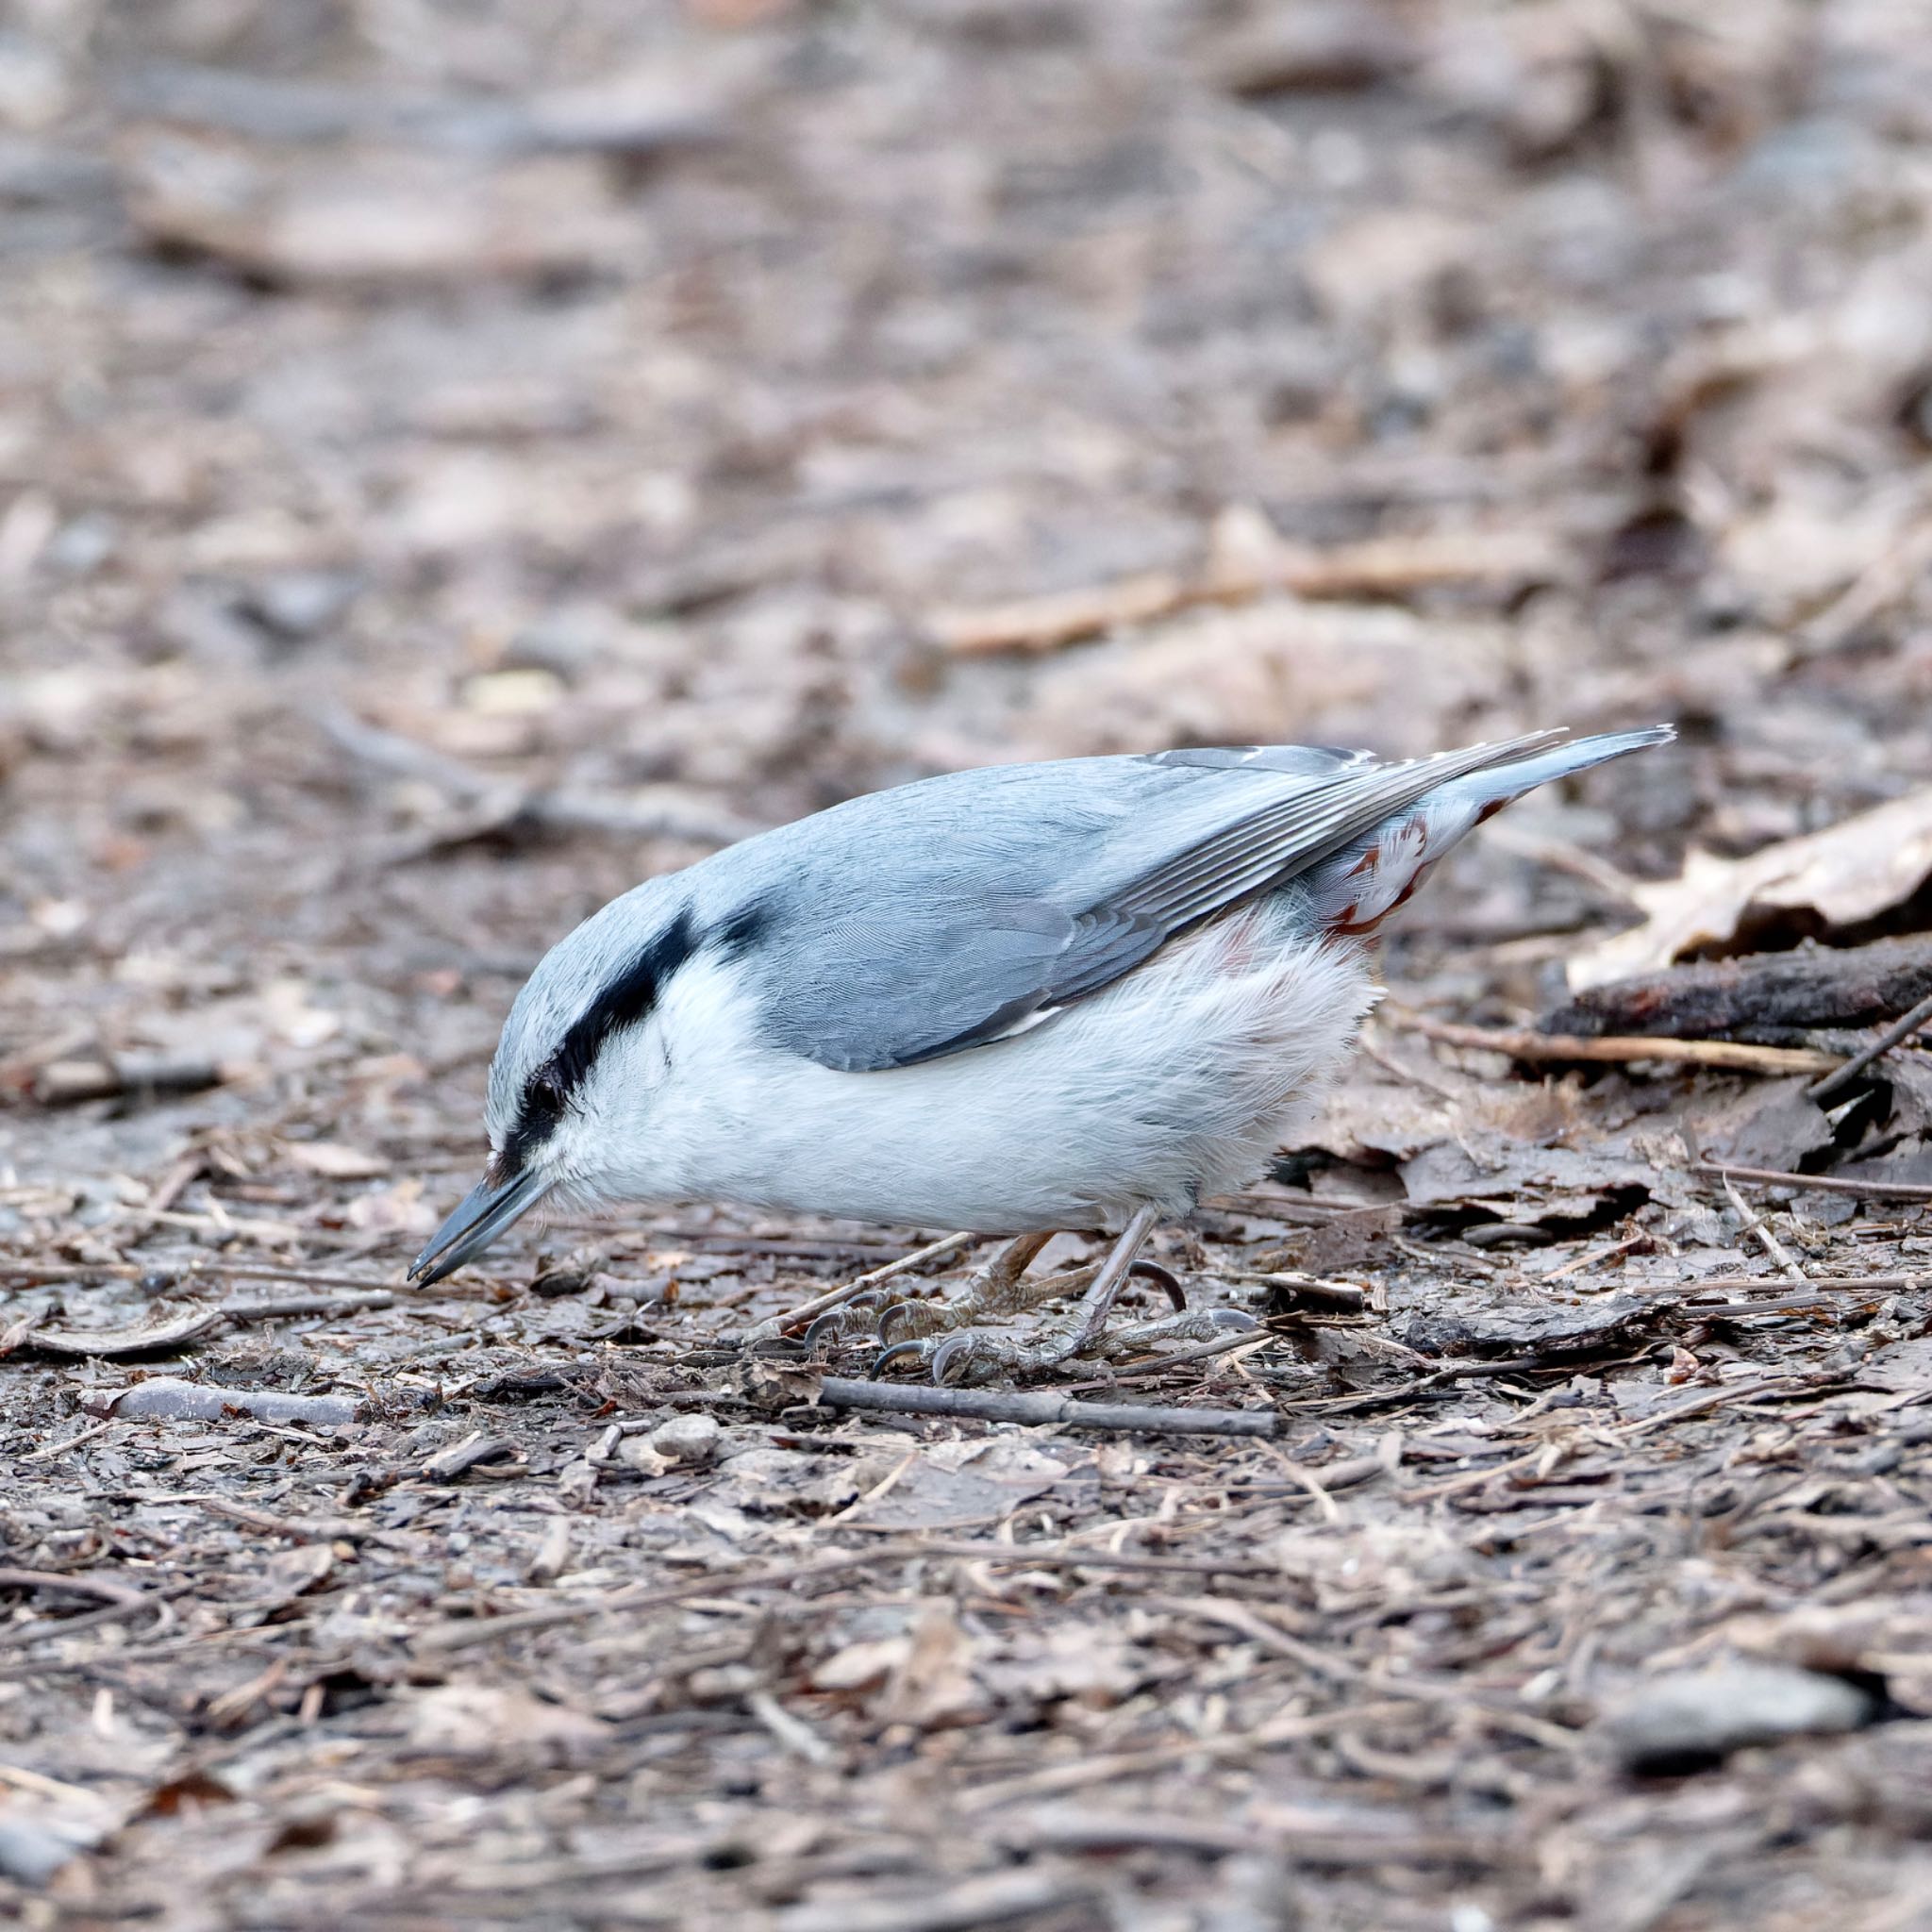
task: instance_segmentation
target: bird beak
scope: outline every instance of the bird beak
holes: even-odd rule
[[[552,1182],[541,1174],[526,1172],[503,1182],[487,1177],[471,1191],[451,1213],[408,1270],[408,1278],[425,1288],[450,1274],[481,1253],[548,1191]]]

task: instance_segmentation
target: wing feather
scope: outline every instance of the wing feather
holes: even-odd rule
[[[1382,765],[1363,755],[1297,747],[1178,753],[964,774],[856,802],[842,848],[827,851],[802,836],[813,820],[769,837],[789,846],[789,894],[766,935],[765,1030],[780,1044],[838,1070],[871,1071],[909,1065],[1002,1039],[1114,982],[1178,934],[1255,895],[1276,890],[1456,777],[1533,755],[1565,736],[1547,732],[1419,759]]]

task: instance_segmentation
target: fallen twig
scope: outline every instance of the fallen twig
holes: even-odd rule
[[[808,1565],[749,1566],[736,1571],[711,1571],[679,1584],[655,1587],[633,1584],[590,1599],[490,1618],[449,1622],[420,1632],[410,1641],[419,1651],[448,1652],[582,1621],[618,1610],[632,1613],[670,1607],[694,1597],[735,1596],[758,1589],[787,1588],[891,1562],[938,1558],[985,1562],[1007,1566],[1041,1566],[1266,1576],[1279,1576],[1279,1564],[1257,1558],[1204,1559],[1086,1548],[1080,1545],[907,1539],[902,1536]]]
[[[831,1903],[806,1902],[784,1908],[776,1917],[777,1932],[970,1932],[974,1928],[1035,1920],[1053,1910],[1095,1903],[1095,1886],[1084,1878],[1020,1870],[987,1874],[908,1898],[841,1899]]]
[[[1907,1011],[1872,1043],[1832,1072],[1818,1078],[1805,1090],[1807,1097],[1821,1104],[1844,1090],[1867,1068],[1932,1020],[1932,996],[1928,996]]]
[[[205,1058],[129,1054],[52,1061],[35,1070],[25,1090],[32,1100],[42,1107],[59,1107],[132,1094],[155,1095],[196,1091],[219,1085],[235,1076],[235,1070]]]
[[[1658,1410],[1631,1423],[1614,1427],[1609,1433],[1622,1442],[1672,1424],[1695,1417],[1736,1401],[1744,1401],[1767,1394],[1791,1392],[1805,1386],[1801,1377],[1773,1375],[1754,1382],[1738,1384],[1699,1394],[1671,1407]]]
[[[633,158],[718,140],[724,129],[719,114],[710,107],[664,98],[533,93],[520,98],[395,93],[185,63],[155,62],[118,75],[112,90],[123,110],[262,142],[295,144],[333,143],[352,139],[404,141],[472,157],[584,152]]]
[[[627,797],[503,781],[474,771],[460,761],[392,731],[371,725],[340,706],[324,706],[315,714],[318,724],[340,748],[375,768],[427,783],[481,816],[468,834],[520,824],[558,831],[591,830],[641,838],[665,838],[720,846],[732,843],[762,828],[754,823],[706,806],[652,796]]]
[[[1108,1389],[1157,1378],[1174,1368],[1244,1351],[1257,1351],[1276,1339],[1264,1330],[1247,1327],[1187,1348],[1160,1354],[1143,1361],[1142,1366],[1068,1385],[1064,1392],[1071,1394],[1082,1390]]]
[[[1717,1177],[1873,1197],[1918,1201],[1932,1201],[1932,1185],[1890,1182],[1857,1177],[1814,1174],[1703,1161],[1692,1162],[1693,1171]]]
[[[1279,591],[1312,599],[1394,598],[1432,585],[1492,581],[1515,582],[1548,575],[1556,562],[1546,542],[1511,534],[1380,538],[1318,551],[1274,540],[1260,545],[1255,554],[1211,562],[1195,574],[1155,572],[987,607],[935,612],[929,625],[944,649],[965,655],[1057,649],[1130,624],[1151,623],[1202,605],[1244,603]]]
[[[1373,1702],[1351,1700],[1326,1711],[1285,1715],[1248,1731],[1208,1737],[1191,1736],[1132,1751],[1084,1757],[1078,1760],[977,1785],[960,1793],[959,1807],[969,1814],[994,1809],[1020,1801],[1110,1782],[1197,1760],[1206,1763],[1245,1759],[1272,1749],[1315,1738],[1357,1724],[1377,1724],[1404,1714],[1412,1707],[1395,1701]]]
[[[21,1466],[45,1460],[77,1448],[109,1432],[114,1425],[112,1418],[95,1423],[65,1440],[45,1444],[20,1457],[18,1460]]]
[[[651,1588],[638,1583],[603,1593],[596,1598],[491,1618],[449,1622],[417,1633],[410,1641],[419,1651],[444,1652],[466,1649],[513,1636],[575,1623],[620,1609],[632,1613],[675,1605],[691,1597],[733,1593],[759,1588],[786,1587],[924,1553],[918,1544],[883,1543],[867,1550],[847,1553],[812,1565],[749,1566],[735,1572],[712,1572],[677,1585]]]
[[[0,1589],[59,1593],[83,1596],[128,1607],[142,1607],[150,1601],[147,1593],[135,1587],[110,1579],[84,1574],[47,1572],[12,1568],[0,1568]]]
[[[1282,1295],[1329,1313],[1360,1314],[1370,1306],[1367,1291],[1354,1285],[1313,1277],[1295,1271],[1262,1272],[1251,1271],[1231,1271],[1228,1278],[1246,1284],[1257,1284],[1279,1291]]]
[[[249,1322],[343,1314],[384,1309],[394,1306],[396,1294],[384,1289],[338,1294],[298,1294],[250,1302],[227,1302],[221,1305],[219,1313],[232,1320]]]
[[[1805,1284],[1808,1291],[1856,1293],[1905,1292],[1932,1288],[1932,1272],[1918,1274],[1893,1274],[1846,1277],[1807,1277]],[[1782,1278],[1755,1276],[1743,1277],[1710,1276],[1696,1285],[1696,1293],[1775,1289],[1782,1291],[1790,1285]],[[1690,1300],[1683,1304],[1687,1309],[1695,1309],[1698,1305]]]
[[[355,1422],[363,1408],[358,1398],[341,1395],[301,1395],[274,1391],[251,1390],[195,1384],[174,1377],[155,1377],[121,1390],[89,1391],[80,1398],[81,1407],[93,1415],[120,1420],[152,1419],[214,1421],[234,1414],[271,1424],[300,1422],[321,1426],[336,1426]]]
[[[1651,1061],[1714,1067],[1770,1075],[1836,1073],[1842,1063],[1839,1058],[1809,1049],[1765,1046],[1748,1042],[1674,1039],[1662,1036],[1582,1036],[1478,1027],[1444,1022],[1387,1005],[1377,1013],[1380,1019],[1447,1044],[1495,1052],[1524,1063],[1564,1062],[1626,1063]]]
[[[1746,1203],[1739,1192],[1730,1176],[1726,1174],[1723,1182],[1726,1197],[1743,1224],[1764,1248],[1773,1262],[1788,1279],[1803,1285],[1807,1279],[1801,1267],[1767,1225],[1760,1215]]]
[[[1278,1423],[1272,1411],[1207,1409],[1081,1402],[1053,1391],[998,1391],[893,1385],[827,1375],[820,1386],[819,1400],[833,1407],[887,1412],[928,1414],[1037,1424],[1048,1424],[1124,1431],[1266,1437],[1275,1434]]]
[[[110,1578],[12,1568],[0,1569],[0,1589],[66,1594],[96,1599],[104,1607],[76,1617],[46,1619],[8,1626],[0,1636],[0,1641],[11,1645],[47,1637],[63,1637],[113,1621],[128,1611],[145,1611],[155,1616],[160,1628],[174,1622],[174,1613],[161,1596]]]
[[[31,1283],[105,1279],[141,1281],[161,1276],[169,1286],[182,1287],[201,1278],[284,1281],[317,1288],[333,1287],[360,1291],[384,1292],[383,1285],[357,1276],[322,1273],[303,1268],[195,1257],[181,1261],[123,1262],[75,1262],[0,1258],[0,1279]],[[445,1286],[438,1293],[452,1291]]]

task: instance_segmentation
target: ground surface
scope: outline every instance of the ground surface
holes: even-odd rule
[[[924,1928],[1890,1928],[1932,1926],[1932,1378],[1921,1206],[1860,1189],[1931,1181],[1932,1082],[1907,1050],[1825,1117],[1790,1072],[1529,1068],[1384,1019],[1329,1117],[1277,1176],[1155,1244],[1199,1301],[1253,1308],[1270,1325],[1231,1353],[1078,1371],[1074,1395],[1275,1415],[1273,1439],[1038,1427],[812,1406],[824,1368],[750,1328],[948,1231],[783,1224],[696,1208],[670,1222],[528,1231],[433,1293],[398,1291],[398,1266],[476,1171],[481,1075],[508,999],[549,940],[641,874],[863,788],[968,761],[1191,741],[1318,740],[1414,751],[1537,725],[1679,721],[1685,741],[1499,820],[1407,913],[1386,973],[1406,1012],[1509,1026],[1560,1003],[1562,963],[1630,921],[1628,882],[1790,840],[1931,785],[1932,30],[1916,6],[1291,6],[941,0],[888,8],[708,0],[671,7],[39,1],[0,11],[0,1911],[31,1925]],[[1921,819],[1819,860],[1839,938],[1918,932]],[[1785,1673],[1723,1680],[1674,1757],[1646,1691],[1726,1657]],[[1785,1051],[1840,1056],[1900,1001],[1824,1024],[1729,1031]],[[1695,1158],[1834,1169],[1855,1191],[1725,1190]],[[122,1413],[161,1376],[221,1391],[210,1420]]]

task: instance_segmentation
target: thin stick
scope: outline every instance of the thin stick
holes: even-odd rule
[[[1407,1713],[1413,1706],[1395,1701],[1365,1702],[1352,1700],[1331,1710],[1276,1718],[1251,1730],[1203,1738],[1190,1737],[1131,1751],[1088,1757],[971,1788],[960,1793],[959,1807],[970,1814],[993,1809],[1014,1802],[1107,1783],[1193,1760],[1215,1762],[1249,1757],[1287,1744],[1312,1739],[1353,1724],[1371,1724]]]
[[[1853,1177],[1819,1175],[1706,1161],[1694,1162],[1692,1171],[1723,1178],[1727,1176],[1740,1180],[1877,1198],[1932,1202],[1932,1185],[1888,1182]]]
[[[144,1591],[110,1578],[78,1574],[53,1573],[26,1569],[0,1568],[0,1589],[87,1596],[129,1608],[152,1607],[158,1601]],[[45,1633],[31,1628],[16,1633],[25,1638]]]
[[[1834,1278],[1807,1277],[1806,1287],[1810,1291],[1860,1293],[1905,1292],[1921,1291],[1932,1286],[1932,1273],[1916,1274],[1897,1274]],[[1738,1277],[1711,1276],[1697,1285],[1695,1293],[1785,1288],[1785,1282],[1770,1277]],[[1700,1303],[1686,1298],[1681,1304],[1687,1312],[1699,1312]]]
[[[1773,1233],[1758,1213],[1746,1203],[1739,1192],[1730,1176],[1725,1174],[1724,1181],[1725,1194],[1743,1224],[1759,1241],[1775,1266],[1790,1279],[1801,1285],[1807,1285],[1807,1279],[1801,1267]]]
[[[1524,1063],[1585,1061],[1613,1063],[1651,1061],[1714,1067],[1774,1075],[1833,1074],[1842,1065],[1839,1058],[1808,1049],[1782,1048],[1740,1042],[1645,1036],[1582,1036],[1486,1028],[1438,1021],[1426,1016],[1385,1006],[1377,1018],[1448,1044],[1495,1052]]]
[[[94,1424],[64,1441],[46,1444],[21,1457],[19,1460],[23,1465],[47,1459],[81,1446],[112,1430],[117,1424],[116,1419],[110,1418]]]
[[[1687,1302],[1676,1305],[1674,1312],[1700,1323],[1720,1321],[1730,1322],[1751,1317],[1779,1317],[1794,1313],[1830,1309],[1837,1306],[1828,1293],[1806,1292],[1768,1300],[1709,1303]]]
[[[1806,1096],[1820,1104],[1846,1089],[1870,1065],[1916,1032],[1932,1019],[1932,994],[1912,1008],[1869,1045],[1834,1071],[1812,1082],[1805,1091]]]
[[[692,1598],[729,1595],[762,1588],[782,1588],[891,1562],[936,1558],[1013,1565],[1279,1577],[1279,1563],[1258,1558],[1197,1558],[1090,1549],[1075,1544],[909,1540],[901,1539],[845,1553],[805,1568],[794,1564],[709,1573],[676,1585],[648,1588],[637,1582],[591,1599],[478,1620],[451,1622],[418,1632],[409,1641],[418,1651],[445,1652],[474,1647],[503,1638],[585,1621],[612,1610],[634,1612],[675,1605]],[[1354,1465],[1336,1466],[1337,1487]]]
[[[174,1286],[184,1286],[200,1277],[217,1280],[237,1279],[286,1281],[317,1288],[336,1287],[358,1291],[382,1291],[391,1285],[362,1277],[280,1265],[189,1258],[177,1262],[160,1257],[149,1262],[47,1262],[0,1258],[0,1279],[33,1282],[98,1279],[140,1280],[150,1274],[167,1275]]]
[[[1195,1346],[1156,1357],[1144,1366],[1102,1377],[1068,1385],[1065,1392],[1071,1394],[1084,1390],[1108,1389],[1156,1378],[1174,1367],[1222,1357],[1241,1350],[1255,1351],[1278,1339],[1265,1330],[1241,1330]]]
[[[223,1315],[238,1321],[267,1321],[305,1317],[341,1315],[390,1308],[396,1303],[395,1293],[385,1290],[372,1290],[359,1292],[330,1294],[297,1294],[253,1302],[225,1302],[220,1305]]]
[[[1124,625],[1158,622],[1202,605],[1240,605],[1276,591],[1317,599],[1401,596],[1438,583],[1510,582],[1543,576],[1555,566],[1551,552],[1541,542],[1504,533],[1486,537],[1458,534],[1370,539],[1321,551],[1274,540],[1262,556],[1239,560],[1212,559],[1196,573],[1152,572],[989,607],[934,611],[928,625],[945,650],[963,655],[1051,651]]]
[[[528,786],[484,774],[455,758],[396,732],[368,724],[344,707],[332,704],[318,707],[313,714],[317,725],[340,749],[375,769],[427,784],[458,805],[565,831],[585,829],[648,838],[664,837],[723,846],[737,841],[762,827],[693,799],[662,801],[651,794],[626,796]]]
[[[1797,1376],[1771,1376],[1755,1383],[1736,1385],[1694,1397],[1672,1408],[1659,1410],[1632,1423],[1614,1427],[1608,1432],[1619,1441],[1626,1441],[1664,1426],[1706,1413],[1735,1401],[1744,1401],[1770,1393],[1798,1391],[1805,1385]]]
[[[611,1591],[589,1601],[559,1605],[491,1618],[446,1623],[418,1632],[409,1640],[416,1650],[438,1653],[467,1649],[514,1636],[584,1621],[612,1610],[637,1611],[672,1606],[692,1597],[715,1595],[758,1588],[784,1587],[924,1553],[917,1545],[881,1544],[865,1551],[845,1553],[834,1558],[803,1568],[794,1563],[777,1567],[749,1566],[735,1572],[712,1573],[681,1584],[653,1589],[637,1583]]]
[[[1123,1431],[1269,1437],[1276,1434],[1277,1421],[1272,1411],[1208,1409],[1080,1402],[1053,1391],[1009,1392],[885,1384],[828,1376],[821,1384],[820,1400],[830,1407],[1038,1424],[1049,1424]]]

